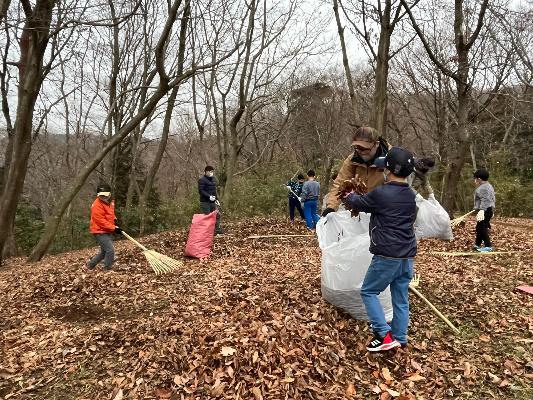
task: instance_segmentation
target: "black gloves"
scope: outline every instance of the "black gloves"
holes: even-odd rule
[[[120,227],[116,226],[114,232],[114,233],[118,234],[122,234],[122,229]]]
[[[323,211],[322,216],[323,217],[324,217],[328,214],[332,212],[334,212],[336,211],[332,208],[327,208]]]

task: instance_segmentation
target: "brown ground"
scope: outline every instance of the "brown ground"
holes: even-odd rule
[[[28,264],[22,259],[12,259],[0,272],[0,398],[9,399],[323,399],[362,398],[391,399],[533,399],[533,297],[514,290],[521,283],[533,284],[531,220],[495,220],[492,227],[496,250],[511,250],[512,254],[471,257],[439,257],[428,254],[433,250],[466,251],[471,245],[473,222],[455,232],[456,238],[453,242],[422,241],[415,266],[422,277],[420,290],[462,330],[457,337],[416,297],[411,295],[410,347],[384,355],[370,355],[363,350],[370,336],[367,323],[355,321],[323,301],[320,296],[320,252],[314,238],[245,240],[251,234],[305,233],[303,226],[293,227],[278,219],[255,219],[226,227],[233,234],[215,238],[214,253],[205,261],[186,260],[182,270],[165,276],[154,276],[141,253],[125,240],[117,243],[117,272],[85,271],[83,265],[95,248],[52,256],[36,264]],[[187,232],[172,232],[142,239],[148,247],[180,260]]]

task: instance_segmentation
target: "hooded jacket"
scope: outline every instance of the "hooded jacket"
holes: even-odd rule
[[[114,201],[107,203],[99,198],[97,197],[93,203],[91,207],[90,232],[94,234],[112,233],[115,229],[115,206]]]
[[[337,197],[338,189],[341,183],[347,180],[354,178],[356,175],[365,182],[369,192],[384,183],[383,170],[374,166],[373,163],[376,158],[385,156],[391,147],[383,138],[379,138],[379,146],[373,159],[366,162],[358,155],[354,153],[347,157],[343,163],[338,173],[337,177],[332,185],[327,198],[327,208],[337,209],[340,203],[339,199]]]
[[[370,252],[375,255],[394,258],[413,258],[418,250],[414,230],[414,224],[417,212],[415,200],[415,194],[408,184],[394,181],[380,186],[368,193],[361,196],[354,194],[348,196],[347,201],[355,210],[371,213],[369,228],[370,242]]]

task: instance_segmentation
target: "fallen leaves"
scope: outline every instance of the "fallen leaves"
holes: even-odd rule
[[[223,345],[220,352],[223,356],[227,357],[231,356],[236,353],[236,349],[230,347],[224,346]]]
[[[116,273],[79,273],[91,250],[49,257],[30,268],[20,259],[0,272],[0,395],[8,399],[70,397],[74,392],[86,399],[107,398],[114,400],[151,398],[162,399],[229,398],[252,399],[350,399],[369,398],[411,400],[418,398],[486,398],[489,387],[496,398],[507,398],[514,387],[524,391],[531,385],[533,360],[531,335],[533,331],[532,298],[511,289],[521,282],[533,282],[533,273],[526,253],[503,257],[445,260],[426,254],[426,250],[466,250],[472,237],[473,223],[457,232],[454,242],[422,241],[416,267],[423,277],[424,293],[461,328],[461,335],[453,336],[416,297],[411,297],[410,347],[385,354],[366,354],[365,346],[372,333],[365,321],[354,321],[320,299],[320,253],[314,241],[293,237],[282,240],[245,241],[250,234],[304,233],[304,228],[289,227],[279,220],[258,218],[227,227],[236,234],[216,238],[212,256],[204,261],[185,260],[185,270],[164,276],[153,276],[141,253],[127,243],[117,243],[118,264]],[[147,246],[179,260],[186,231],[146,237]],[[517,233],[493,223],[496,247],[532,251],[533,243],[526,232]]]

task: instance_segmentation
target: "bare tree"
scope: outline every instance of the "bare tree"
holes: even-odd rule
[[[457,68],[451,68],[431,44],[412,11],[412,7],[408,5],[406,0],[400,0],[409,16],[412,25],[423,45],[430,59],[442,73],[450,77],[455,82],[455,122],[454,137],[456,145],[449,157],[443,192],[443,205],[451,213],[456,207],[455,202],[458,184],[461,178],[461,172],[470,154],[470,147],[472,140],[471,124],[479,113],[487,107],[508,75],[508,56],[496,61],[494,68],[490,69],[480,64],[486,62],[480,54],[489,55],[486,46],[489,35],[483,30],[489,0],[483,0],[477,9],[473,8],[473,3],[468,5],[462,0],[456,0],[453,13],[453,39],[455,54],[451,60],[456,63]],[[474,85],[479,78],[478,74],[485,75],[485,82],[492,83],[492,88],[479,91],[490,93],[480,102],[474,102],[473,97]],[[472,56],[474,48],[476,52],[476,59]]]
[[[47,220],[43,234],[39,242],[35,247],[29,257],[30,262],[42,258],[55,235],[62,217],[67,207],[83,185],[90,174],[112,150],[124,140],[154,109],[165,95],[175,87],[180,85],[200,70],[211,69],[234,53],[237,47],[231,49],[216,59],[208,63],[200,65],[195,65],[185,70],[183,59],[168,72],[165,65],[166,57],[166,51],[169,47],[168,41],[170,40],[174,24],[179,15],[183,15],[187,7],[188,1],[182,4],[182,0],[175,0],[168,11],[168,16],[161,32],[157,45],[154,50],[155,66],[159,81],[156,87],[152,89],[142,109],[126,122],[87,163],[58,201],[51,217]],[[187,29],[180,29],[178,40],[180,48],[187,45]],[[187,25],[187,19],[182,19],[182,23]]]
[[[344,4],[338,0],[346,18],[359,41],[363,44],[372,61],[375,74],[373,100],[373,104],[369,123],[386,137],[387,123],[388,89],[389,67],[390,60],[411,41],[413,37],[402,38],[396,41],[396,49],[391,49],[393,34],[405,15],[402,5],[392,0],[379,0],[376,5],[365,0],[346,0]],[[377,25],[379,29],[379,35],[375,34],[373,25]],[[338,27],[341,22],[337,21]]]
[[[342,25],[339,13],[339,0],[333,0],[333,7],[341,48],[343,60],[343,64],[345,75],[346,80],[348,87],[348,91],[351,101],[353,113],[354,121],[356,126],[360,126],[361,124],[357,103],[353,80],[348,57],[347,50],[344,33],[345,28]]]

